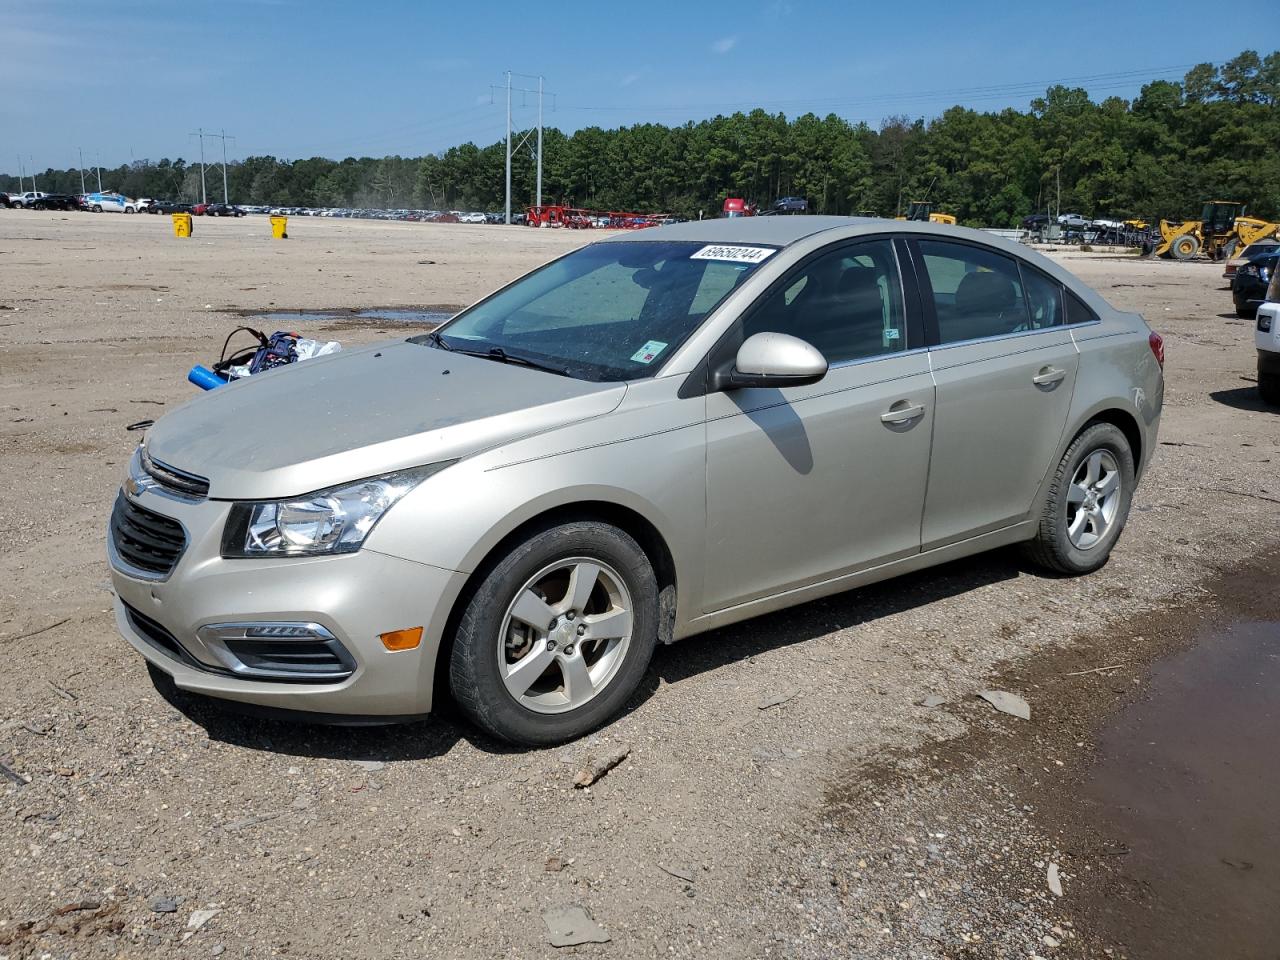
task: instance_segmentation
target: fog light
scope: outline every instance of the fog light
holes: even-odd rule
[[[384,633],[380,634],[380,638],[385,648],[392,652],[408,650],[417,648],[421,642],[424,628],[419,626]]]

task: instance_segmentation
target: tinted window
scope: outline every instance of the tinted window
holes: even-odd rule
[[[1020,268],[1030,319],[1028,329],[1040,329],[1063,325],[1062,290],[1059,284],[1025,264],[1021,264]]]
[[[1074,324],[1099,321],[1097,314],[1075,295],[1068,290],[1066,294],[1066,323]]]
[[[933,292],[941,343],[952,343],[1005,335],[1026,329],[1029,319],[1017,265],[1012,259],[985,249],[946,242],[922,240],[919,245]]]
[[[830,364],[906,350],[906,326],[897,264],[891,241],[876,240],[843,247],[811,260],[766,299],[744,323],[744,337],[761,332],[782,332],[802,339],[819,349]]]

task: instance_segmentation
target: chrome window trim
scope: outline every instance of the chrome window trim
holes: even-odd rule
[[[997,335],[989,337],[977,338],[935,345],[926,349],[933,351],[939,351],[979,344],[991,343],[1035,335],[1046,334],[1058,331],[1072,331],[1087,327],[1101,325],[1101,319],[1072,324],[1067,324]]]

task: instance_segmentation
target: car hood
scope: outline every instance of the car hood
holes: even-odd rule
[[[625,393],[625,385],[593,383],[402,341],[375,345],[281,367],[210,391],[172,411],[150,429],[145,441],[149,456],[171,467],[209,479],[211,498],[248,500],[290,497],[350,481],[410,467],[468,456],[501,443],[606,414],[616,407]]]

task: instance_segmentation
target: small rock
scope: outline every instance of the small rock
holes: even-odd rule
[[[550,944],[556,947],[573,946],[586,943],[602,943],[609,942],[611,938],[593,919],[586,909],[579,905],[568,905],[546,909],[541,916],[548,929]]]
[[[546,862],[544,868],[545,872],[557,873],[563,871],[566,865],[562,859],[558,857],[551,857]]]
[[[385,769],[385,763],[381,761],[371,760],[358,760],[354,762],[357,767],[368,772],[376,772]]]
[[[101,906],[100,901],[87,899],[61,905],[54,910],[54,914],[58,916],[62,916],[72,912],[97,910]]]
[[[158,897],[151,900],[150,909],[156,913],[176,913],[178,906],[176,899],[171,897]]]
[[[1063,889],[1059,875],[1059,868],[1056,863],[1050,862],[1047,869],[1046,880],[1049,890],[1057,897],[1062,897],[1064,894]]]
[[[928,708],[935,708],[942,705],[946,702],[946,698],[940,695],[934,694],[930,694],[919,701],[919,705]]]
[[[210,954],[213,957],[220,957],[225,951],[225,946],[221,944],[217,944],[211,949]]]
[[[1052,948],[1056,948],[1060,946],[1060,941],[1054,937],[1046,934],[1043,938],[1043,942],[1046,947]]]
[[[765,710],[782,705],[796,698],[799,694],[799,690],[792,690],[777,694],[757,704],[759,710]]]
[[[217,908],[206,908],[193,911],[187,923],[187,929],[192,932],[198,931],[204,925],[221,911]]]
[[[1021,697],[1006,691],[992,690],[985,690],[976,695],[985,700],[999,711],[1026,720],[1030,720],[1031,714],[1029,704]]]

